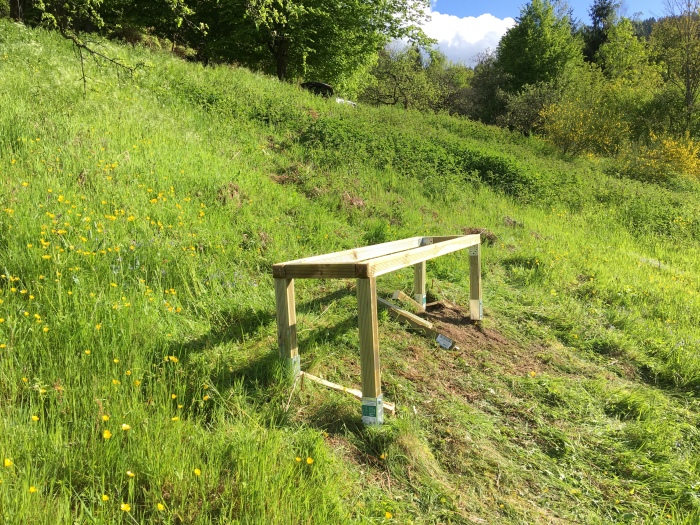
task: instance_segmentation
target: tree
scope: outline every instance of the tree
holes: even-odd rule
[[[474,73],[469,86],[458,91],[451,96],[451,106],[454,112],[467,116],[472,119],[481,121],[487,124],[495,124],[498,117],[504,113],[506,106],[506,94],[503,90],[510,78],[498,67],[495,53],[488,50],[478,55]]]
[[[412,108],[425,110],[433,107],[439,96],[438,89],[430,80],[427,70],[430,66],[430,60],[423,57],[420,49],[416,46],[411,46],[403,49],[387,48],[380,52],[378,61],[371,73],[373,78],[359,99],[377,105],[398,105],[406,109]]]
[[[556,81],[566,69],[580,61],[582,57],[581,42],[572,35],[572,28],[568,15],[558,15],[553,4],[548,0],[531,0],[522,9],[516,25],[503,36],[497,48],[495,65],[510,77],[505,89],[513,94],[520,91],[523,86]]]
[[[449,63],[445,56],[433,48],[423,49],[415,45],[402,48],[388,47],[380,52],[378,61],[371,71],[372,78],[360,98],[366,102],[378,105],[399,105],[406,109],[410,108],[436,111],[445,110],[450,111],[451,96],[467,84],[472,72],[468,67],[462,65]]]
[[[209,35],[202,51],[208,59],[237,62],[275,75],[281,80],[301,77],[328,82],[346,81],[355,72],[367,67],[376,57],[377,52],[393,38],[405,37],[423,43],[428,42],[418,25],[425,15],[429,0],[318,0],[201,0],[194,8],[201,14],[206,12]]]
[[[700,91],[700,0],[667,0],[667,8],[669,16],[659,21],[654,27],[651,39],[654,51],[663,67],[665,80],[674,87],[682,98],[684,111],[682,132],[689,132],[697,111],[697,102]]]
[[[588,11],[592,22],[591,26],[586,26],[583,31],[584,41],[584,55],[587,61],[591,62],[595,62],[596,55],[601,46],[607,41],[610,29],[616,25],[619,10],[622,2],[614,0],[595,0]]]
[[[619,23],[608,30],[607,40],[598,50],[595,60],[601,67],[608,78],[615,79],[636,80],[649,72],[649,53],[646,44],[635,36],[633,25],[629,19],[622,18]]]

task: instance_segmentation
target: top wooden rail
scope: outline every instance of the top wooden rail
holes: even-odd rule
[[[362,388],[362,407],[363,421],[367,424],[381,424],[383,417],[383,397],[381,393],[379,360],[376,277],[410,266],[414,266],[414,300],[424,308],[426,302],[426,260],[469,248],[470,262],[470,317],[474,320],[482,320],[481,265],[480,234],[457,236],[434,236],[416,237],[275,264],[273,268],[277,314],[278,342],[280,354],[295,375],[300,374],[300,363],[298,354],[294,286],[294,279],[317,278],[357,279],[358,321],[360,336],[360,357]]]
[[[461,236],[417,237],[302,259],[273,265],[273,277],[289,279],[302,278],[368,278],[375,277],[459,250],[480,244],[480,234]]]

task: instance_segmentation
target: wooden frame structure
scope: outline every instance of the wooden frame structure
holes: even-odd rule
[[[275,289],[279,354],[295,378],[301,373],[297,337],[294,280],[309,278],[331,278],[344,279],[353,278],[357,280],[358,319],[360,342],[361,383],[362,391],[362,416],[364,424],[381,424],[383,420],[383,397],[381,392],[377,313],[378,305],[376,283],[376,277],[410,266],[414,266],[414,299],[423,307],[426,303],[426,260],[469,248],[470,264],[470,316],[472,320],[483,320],[481,280],[481,255],[480,234],[458,236],[416,237],[275,264],[273,270]]]

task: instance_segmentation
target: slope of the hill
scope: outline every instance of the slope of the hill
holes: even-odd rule
[[[598,523],[696,523],[700,517],[700,328],[700,194],[697,184],[680,180],[663,188],[607,176],[604,161],[563,159],[541,142],[463,120],[394,110],[341,106],[239,68],[205,68],[142,49],[103,43],[103,51],[138,67],[131,77],[88,59],[85,96],[78,58],[60,37],[0,20],[0,521],[6,523]],[[381,429],[363,428],[357,401],[307,382],[290,386],[277,366],[272,263],[410,236],[454,234],[484,227],[483,276],[487,316],[482,329],[463,324],[457,307],[435,313],[460,340],[460,350],[448,351],[380,316],[383,390],[399,409]],[[354,282],[310,281],[297,284],[301,368],[347,386],[360,384]],[[456,253],[428,263],[429,294],[456,305],[468,303],[468,259]],[[380,293],[411,289],[410,270],[380,278]]]

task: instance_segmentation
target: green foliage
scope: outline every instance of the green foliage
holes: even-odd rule
[[[541,82],[533,85],[526,85],[517,94],[505,93],[505,99],[506,103],[505,112],[496,119],[497,124],[502,125],[527,135],[541,130],[543,113],[546,107],[550,107],[559,97],[558,90],[554,84],[546,82]]]
[[[425,37],[415,24],[421,19],[423,2],[408,2],[404,0],[385,0],[369,3],[358,0],[343,2],[259,0],[248,2],[240,0],[226,0],[214,5],[202,1],[202,8],[195,6],[210,30],[201,48],[201,56],[208,60],[237,62],[284,79],[302,78],[338,84],[342,92],[357,90],[359,81],[364,78],[377,53],[391,38],[408,37],[424,42]]]
[[[378,62],[371,71],[371,79],[360,96],[361,101],[376,105],[397,105],[407,109],[454,111],[452,95],[467,85],[471,71],[464,66],[449,64],[442,54],[433,49],[423,50],[416,46],[400,49],[389,47],[379,53]]]
[[[675,89],[683,104],[682,133],[693,131],[697,117],[697,101],[700,94],[700,20],[698,16],[700,9],[700,3],[694,0],[675,0],[669,4],[671,16],[664,18],[655,25],[651,40],[653,52],[662,65],[664,77],[667,83]]]
[[[505,88],[508,81],[508,75],[497,65],[496,54],[485,53],[480,56],[477,64],[474,69],[474,74],[468,88],[461,89],[452,96],[452,104],[457,114],[465,115],[472,119],[488,124],[495,124],[499,116],[503,114],[507,105]]]
[[[609,0],[594,0],[589,10],[591,21],[591,26],[584,26],[582,30],[584,43],[584,55],[587,61],[598,63],[596,56],[599,50],[610,38],[610,29],[616,25],[618,15],[621,5],[621,1]]]
[[[571,34],[571,21],[565,16],[558,16],[550,0],[532,0],[521,8],[521,12],[516,25],[505,34],[500,41],[497,50],[496,66],[509,76],[507,90],[512,93],[518,92],[526,85],[533,85],[539,82],[555,82],[571,67],[582,60],[581,42]]]
[[[596,61],[601,67],[609,79],[622,79],[634,82],[654,73],[656,71],[649,65],[649,54],[646,46],[634,33],[634,29],[629,19],[622,18],[619,23],[609,29],[606,42],[600,46],[597,52]]]
[[[685,176],[700,179],[700,144],[688,135],[680,139],[669,137],[659,137],[652,133],[646,143],[639,144],[622,151],[616,162],[617,169],[626,176],[650,182],[665,183],[677,176]]]

